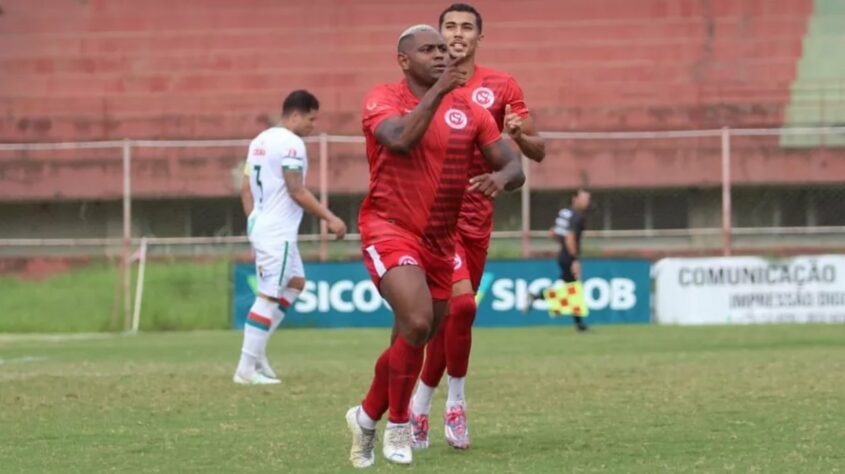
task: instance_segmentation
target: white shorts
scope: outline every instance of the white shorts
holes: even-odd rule
[[[305,277],[303,263],[296,242],[284,241],[267,242],[258,240],[251,243],[255,253],[257,284],[260,293],[270,297],[277,298],[281,296],[281,292],[285,289],[293,277]]]

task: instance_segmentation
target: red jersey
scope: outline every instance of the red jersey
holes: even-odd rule
[[[502,131],[506,105],[510,105],[512,112],[517,114],[524,118],[528,116],[528,110],[525,104],[523,91],[511,75],[495,69],[476,66],[473,75],[467,83],[458,90],[467,94],[477,104],[485,108],[493,118],[499,131]],[[462,235],[475,239],[488,239],[493,228],[493,200],[480,193],[465,193],[459,217],[458,228]],[[474,158],[470,166],[470,177],[491,172],[492,169],[482,156],[480,150],[476,150]]]
[[[451,257],[454,252],[454,238],[458,216],[465,190],[469,186],[468,173],[475,151],[498,140],[502,135],[489,113],[463,93],[451,92],[443,98],[424,135],[407,155],[395,154],[376,141],[375,130],[386,118],[407,115],[419,104],[419,99],[409,90],[407,81],[377,86],[365,98],[362,124],[367,146],[367,154],[370,171],[369,191],[360,210],[359,227],[363,242],[373,242],[411,234],[433,252]]]

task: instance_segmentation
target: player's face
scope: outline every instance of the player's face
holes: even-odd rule
[[[318,110],[312,110],[307,113],[299,111],[295,111],[292,118],[294,119],[293,132],[300,136],[307,136],[311,134],[315,127],[318,114]]]
[[[446,68],[447,46],[441,35],[433,31],[417,32],[412,43],[404,51],[399,54],[399,63],[403,70],[416,81],[427,86],[434,84]]]
[[[445,16],[440,29],[449,49],[449,54],[453,58],[465,56],[473,56],[483,36],[478,30],[476,23],[476,18],[474,14],[469,12],[448,12]]]
[[[577,209],[581,211],[586,211],[590,207],[591,197],[590,193],[585,192],[581,192],[576,195],[574,205]]]

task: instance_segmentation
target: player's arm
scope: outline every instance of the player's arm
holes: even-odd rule
[[[573,216],[567,212],[569,210],[562,210],[555,219],[555,223],[550,230],[551,236],[565,247],[569,255],[577,257],[577,244],[572,220]]]
[[[405,115],[396,115],[385,119],[376,127],[374,134],[377,141],[395,154],[408,154],[424,135],[443,98],[452,90],[466,81],[466,73],[458,69],[466,60],[462,58],[449,64],[435,84],[424,94],[419,103],[411,112]]]
[[[330,231],[336,235],[338,239],[342,239],[345,235],[347,230],[345,223],[328,209],[320,203],[310,190],[305,187],[302,171],[285,169],[283,175],[287,190],[292,199],[306,211],[327,222]]]
[[[502,138],[481,148],[482,153],[485,159],[495,171],[470,178],[470,192],[481,192],[492,198],[502,191],[511,191],[523,186],[525,179],[520,158]]]
[[[522,168],[521,158],[502,138],[498,128],[489,113],[482,109],[474,114],[478,122],[476,143],[485,159],[494,171],[493,173],[487,173],[471,178],[469,191],[481,192],[490,197],[494,197],[501,191],[509,191],[519,188],[524,184],[525,178]]]
[[[511,114],[513,116],[509,122],[506,115],[505,122],[505,128],[514,141],[518,146],[521,152],[528,158],[536,162],[542,162],[546,154],[544,139],[538,135],[533,119],[530,115],[522,118],[515,114]]]
[[[564,239],[564,244],[569,255],[576,259],[579,257],[577,243],[575,236],[575,232],[570,231],[565,234]]]
[[[425,94],[418,105],[408,115],[389,117],[381,122],[375,131],[375,139],[392,152],[398,154],[408,154],[424,135],[445,93],[431,88]]]
[[[511,78],[508,82],[508,101],[505,109],[504,128],[518,146],[522,154],[536,162],[541,162],[545,157],[546,152],[544,139],[537,132],[534,121],[525,104],[524,93],[515,80]]]
[[[240,194],[241,201],[244,212],[246,216],[250,215],[254,207],[254,202],[252,194],[250,187],[250,178],[248,174],[244,174],[241,187]]]

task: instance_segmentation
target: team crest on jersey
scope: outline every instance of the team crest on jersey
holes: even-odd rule
[[[296,157],[297,153],[295,148],[290,148],[287,153],[286,156],[287,157]]]
[[[457,253],[454,257],[454,270],[459,270],[462,266],[462,260],[461,258]]]
[[[446,123],[450,128],[458,130],[464,129],[468,125],[468,120],[467,116],[463,111],[456,109],[448,109],[445,114],[444,117]]]
[[[486,87],[479,87],[474,90],[471,97],[474,102],[483,107],[489,109],[495,102],[495,96],[494,92],[490,89]]]
[[[402,266],[415,265],[419,265],[415,258],[414,258],[410,256],[407,255],[400,257],[398,261],[398,265]]]

